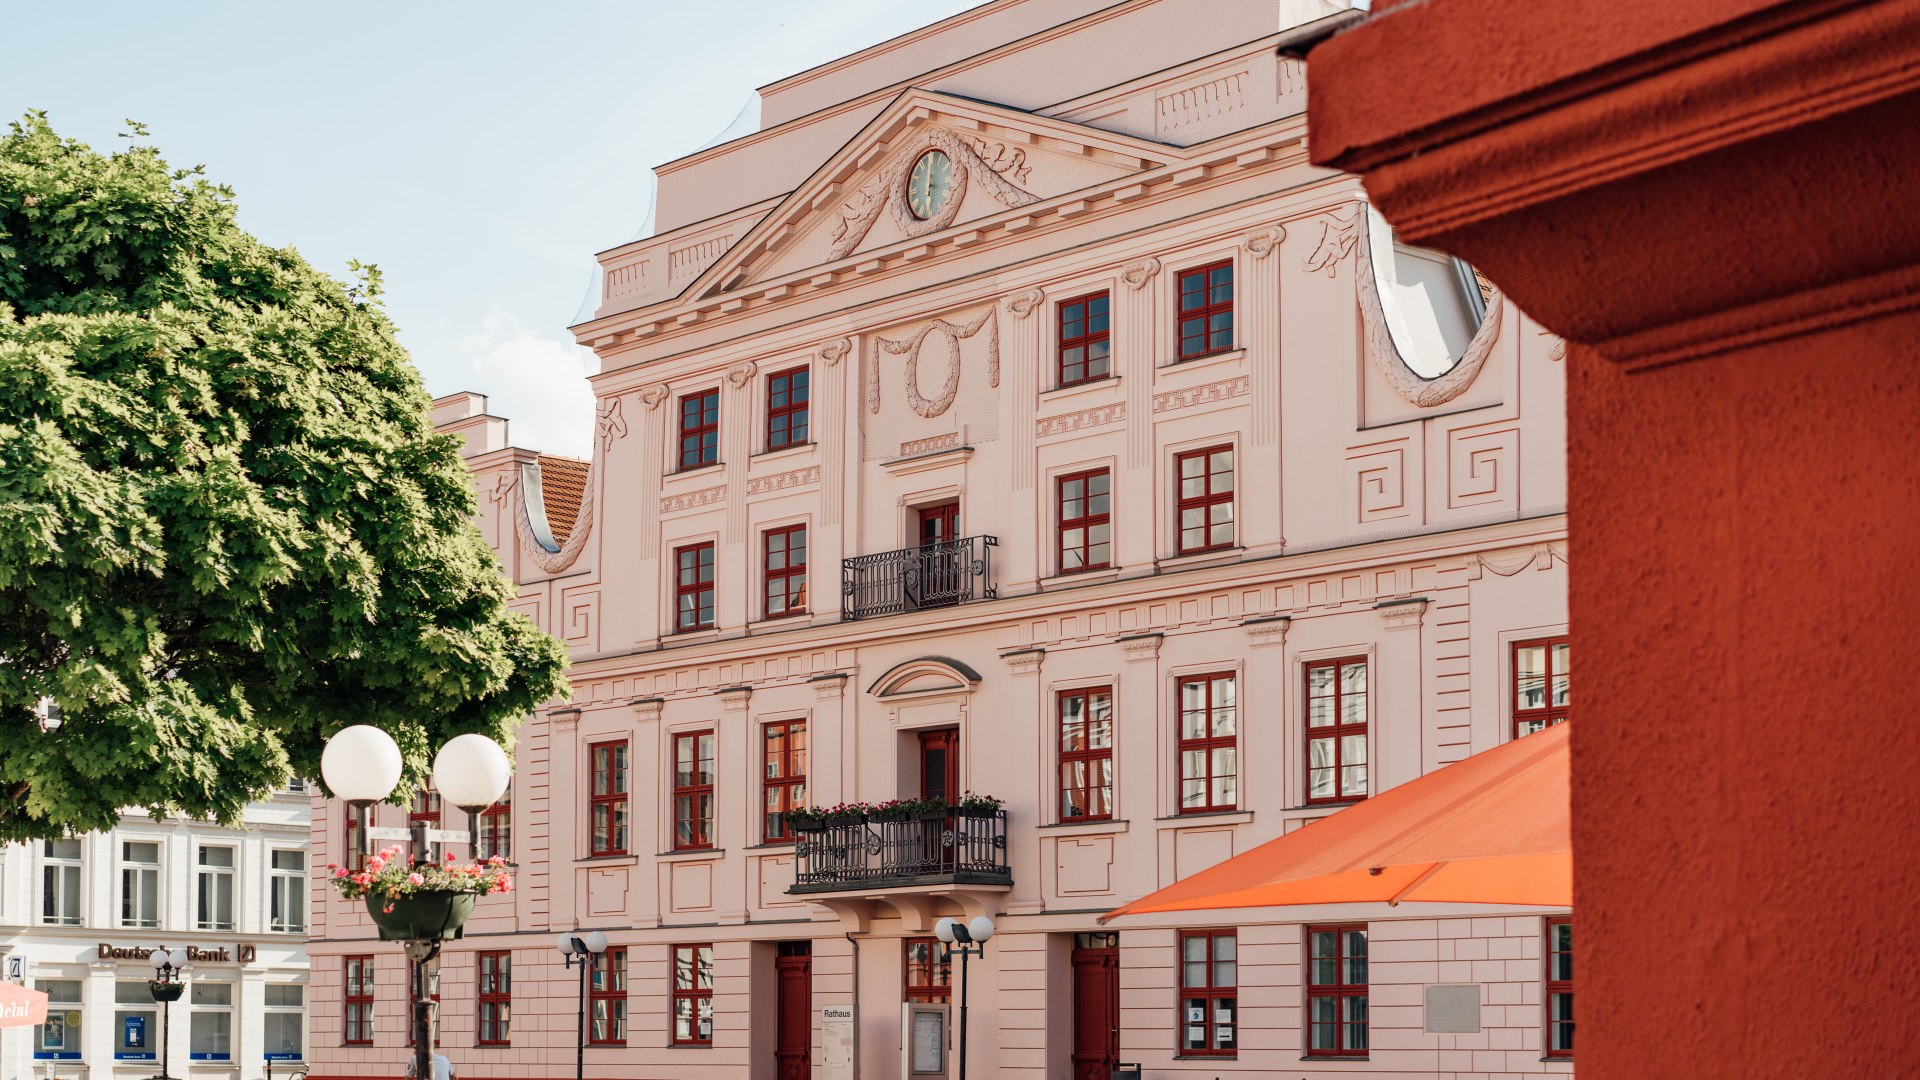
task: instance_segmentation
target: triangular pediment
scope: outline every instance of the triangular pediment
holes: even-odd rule
[[[701,276],[688,296],[705,297],[948,232],[1037,202],[1107,185],[1184,157],[1182,149],[1026,112],[924,90],[905,91]],[[916,167],[932,153],[944,158],[944,199],[935,207],[910,195]]]

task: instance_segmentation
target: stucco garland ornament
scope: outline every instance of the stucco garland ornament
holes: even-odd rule
[[[1144,288],[1162,266],[1156,258],[1149,257],[1127,266],[1122,273],[1122,278],[1131,289],[1138,290]]]
[[[984,329],[987,333],[988,373],[989,385],[995,387],[999,385],[999,359],[996,308],[991,306],[970,323],[958,324],[937,318],[905,341],[875,338],[883,351],[893,355],[908,356],[905,386],[909,407],[922,418],[933,418],[943,414],[953,404],[959,389],[962,366],[959,341],[973,337]],[[934,398],[927,398],[920,392],[919,363],[927,339],[937,332],[945,342],[948,364],[947,375],[939,393]],[[878,413],[880,402],[880,372],[876,362],[869,385],[868,404],[870,412]]]
[[[1394,339],[1384,311],[1375,276],[1372,248],[1375,236],[1387,239],[1383,222],[1379,233],[1373,232],[1376,212],[1368,208],[1353,222],[1360,232],[1359,242],[1354,247],[1357,257],[1357,293],[1362,316],[1363,344],[1369,360],[1399,396],[1419,408],[1432,408],[1460,396],[1475,381],[1498,337],[1503,305],[1503,293],[1493,286],[1481,322],[1463,350],[1444,373],[1432,378],[1422,377],[1407,364]]]
[[[997,154],[995,162],[986,161],[976,143],[944,127],[934,126],[896,152],[881,171],[855,194],[839,212],[841,219],[831,236],[830,258],[839,259],[851,253],[867,236],[883,211],[889,212],[894,223],[905,236],[916,237],[949,227],[955,219],[971,182],[977,181],[996,201],[1009,208],[1035,203],[1040,198],[1007,179],[1003,171],[1025,176],[1024,154]],[[943,207],[929,219],[916,218],[907,203],[905,181],[919,157],[932,148],[942,151],[956,166],[952,189]]]
[[[522,551],[544,573],[559,573],[571,568],[583,551],[593,523],[593,512],[599,461],[595,461],[585,479],[581,501],[576,513],[572,531],[564,545],[555,543],[545,519],[539,463],[527,461],[520,466],[519,503],[514,514]],[[538,528],[532,518],[530,499],[541,499]]]
[[[822,343],[818,348],[818,355],[826,365],[830,367],[835,366],[850,353],[853,344],[850,338],[842,337]]]
[[[608,450],[615,439],[624,438],[628,432],[628,427],[622,413],[622,398],[614,397],[600,409],[597,426],[603,451]]]

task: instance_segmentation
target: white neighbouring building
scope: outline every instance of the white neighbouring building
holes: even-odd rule
[[[0,1080],[54,1077],[93,1080],[133,1080],[162,1073],[187,1080],[258,1080],[270,1060],[276,1069],[303,1061],[306,1049],[307,933],[313,879],[308,875],[310,807],[304,784],[246,808],[242,827],[233,829],[177,817],[156,821],[142,810],[125,811],[116,829],[56,841],[6,844],[0,855],[0,975],[49,993],[48,1023],[38,1027],[0,1030]],[[167,1011],[166,1067],[161,1068],[163,1010],[151,997],[149,949],[155,945],[190,951],[185,995]]]

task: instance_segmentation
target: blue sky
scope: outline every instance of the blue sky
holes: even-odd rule
[[[707,2],[429,3],[53,2],[0,1],[0,111],[8,120],[31,108],[47,109],[57,130],[107,151],[128,117],[148,124],[152,140],[176,166],[205,164],[211,177],[236,188],[242,225],[272,244],[292,244],[318,267],[344,277],[349,258],[377,263],[386,274],[388,308],[434,395],[470,388],[492,395],[492,412],[509,417],[517,446],[585,455],[590,445],[591,397],[583,380],[591,361],[566,334],[588,289],[594,252],[631,239],[647,217],[651,166],[700,148],[733,123],[757,86],[971,7],[977,0],[711,0]]]

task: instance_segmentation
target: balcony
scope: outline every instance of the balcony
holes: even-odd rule
[[[825,893],[906,886],[1011,885],[1011,873],[1007,858],[1007,815],[1005,810],[965,810],[951,807],[903,819],[869,820],[861,818],[830,821],[812,831],[796,832],[796,878],[789,894]]]
[[[991,559],[998,538],[991,536],[978,536],[843,559],[842,618],[848,621],[903,612],[959,605],[977,600],[998,598],[993,582]]]

